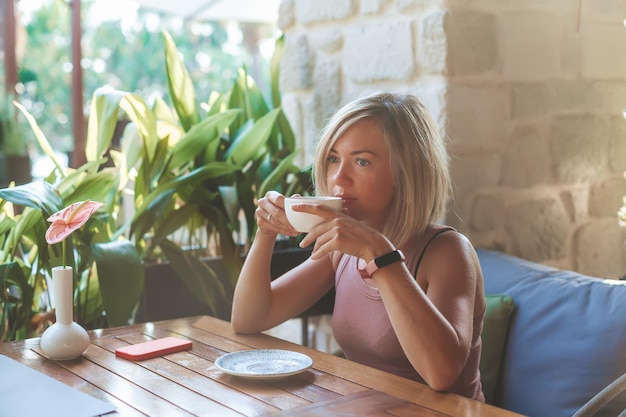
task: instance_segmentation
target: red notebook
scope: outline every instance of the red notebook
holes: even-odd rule
[[[174,337],[165,337],[167,338],[158,339],[116,349],[115,353],[116,355],[127,359],[136,360],[143,360],[189,349],[192,347],[192,342],[187,340]]]

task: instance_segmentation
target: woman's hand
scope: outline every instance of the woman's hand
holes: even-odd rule
[[[257,207],[255,214],[259,231],[269,235],[274,235],[281,234],[292,237],[296,236],[300,233],[294,229],[288,221],[284,209],[284,203],[285,197],[281,194],[275,191],[268,191],[264,197],[258,200]]]
[[[294,210],[315,214],[327,220],[314,227],[301,241],[300,246],[305,247],[314,243],[314,248],[311,255],[311,259],[319,259],[332,252],[336,251],[361,258],[368,262],[376,257],[395,249],[392,243],[380,232],[364,223],[353,218],[344,212],[337,212],[320,205],[313,205],[303,204],[293,208]]]

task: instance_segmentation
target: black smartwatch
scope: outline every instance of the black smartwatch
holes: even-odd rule
[[[366,264],[364,260],[359,259],[358,264],[358,269],[360,274],[362,278],[370,278],[373,273],[379,269],[389,265],[397,262],[401,262],[405,261],[405,257],[403,253],[399,250],[395,250],[378,257]]]

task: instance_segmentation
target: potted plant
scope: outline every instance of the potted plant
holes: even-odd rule
[[[234,286],[247,248],[254,234],[255,225],[254,214],[256,199],[270,189],[277,189],[287,194],[298,193],[307,194],[310,187],[310,171],[301,169],[294,163],[297,153],[294,135],[280,107],[277,71],[272,73],[274,100],[268,104],[256,84],[242,67],[230,90],[222,93],[212,92],[200,103],[188,72],[170,35],[163,31],[167,81],[170,105],[160,99],[150,106],[138,95],[112,90],[100,90],[96,99],[105,102],[116,103],[130,121],[122,137],[121,165],[126,167],[133,186],[131,190],[135,212],[119,230],[133,241],[149,269],[164,270],[157,286],[148,277],[144,294],[161,293],[163,298],[155,302],[146,297],[143,304],[146,319],[156,318],[149,311],[163,312],[165,303],[172,304],[172,288],[162,292],[163,287],[172,284],[172,275],[176,275],[201,304],[205,311],[222,318],[228,318]],[[175,240],[174,233],[187,230],[187,240]],[[277,53],[281,52],[282,38],[277,41]],[[151,309],[149,304],[158,306]]]

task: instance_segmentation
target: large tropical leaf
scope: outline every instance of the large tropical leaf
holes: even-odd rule
[[[265,98],[252,77],[250,77],[244,67],[244,69],[239,70],[239,76],[235,83],[240,84],[243,94],[243,100],[245,100],[245,104],[247,111],[247,116],[249,119],[256,120],[270,111],[270,109],[266,102]],[[241,106],[243,103],[239,103]]]
[[[153,249],[171,234],[184,227],[197,212],[198,208],[196,205],[185,205],[168,213],[167,217],[162,219],[157,230],[152,238],[152,247]],[[145,255],[149,257],[149,254]]]
[[[200,120],[199,109],[197,102],[195,90],[190,76],[180,57],[175,44],[170,34],[164,31],[163,35],[165,46],[165,57],[168,87],[170,96],[180,122],[186,132]]]
[[[242,166],[249,162],[253,157],[257,155],[260,148],[264,145],[272,130],[280,109],[274,109],[256,121],[251,129],[233,143],[226,153],[227,161]]]
[[[282,140],[282,147],[287,150],[291,152],[296,151],[296,140],[295,135],[288,120],[285,115],[283,111],[281,111],[278,117],[277,121],[278,129],[280,133]]]
[[[90,328],[101,328],[107,325],[106,321],[103,321],[103,314],[104,310],[96,266],[94,264],[86,268],[79,280],[77,285],[77,289],[75,310],[75,320]]]
[[[27,111],[25,107],[15,101],[15,105],[26,118],[34,134],[39,145],[45,154],[51,159],[60,175],[66,175],[62,165],[58,159],[55,152],[44,134],[39,127],[34,117]]]
[[[178,120],[174,110],[170,108],[163,98],[157,97],[153,105],[153,112],[157,120],[175,125],[178,125]]]
[[[137,126],[133,121],[126,126],[124,130],[121,141],[121,153],[123,154],[125,161],[125,167],[126,171],[130,171],[130,169],[136,167],[141,159],[143,152],[141,144],[141,137]]]
[[[116,198],[118,177],[114,171],[110,170],[103,170],[92,175],[84,177],[78,186],[65,199],[65,206],[76,202],[88,200],[96,201],[108,205],[112,204],[112,200]]]
[[[47,182],[53,183],[58,193],[62,196],[73,191],[80,182],[83,177],[96,173],[100,170],[100,166],[106,162],[107,158],[102,158],[96,161],[90,161],[75,169],[69,169],[67,176],[59,178],[56,177],[52,178],[48,178]]]
[[[40,243],[45,242],[43,234],[39,238],[35,232],[37,229],[37,224],[42,225],[44,222],[44,218],[40,210],[27,207],[20,216],[19,221],[16,222],[15,227],[11,229],[9,234],[6,239],[4,246],[5,251],[12,254],[16,251],[21,242],[23,237],[27,237],[37,246],[41,246]]]
[[[118,241],[94,244],[92,249],[98,272],[98,278],[103,304],[109,325],[119,326],[133,323],[136,310],[140,300],[144,282],[144,268],[140,257],[133,244],[126,240],[118,240]]]
[[[87,129],[87,135],[85,147],[85,155],[87,161],[94,161],[100,159],[106,152],[110,146],[117,122],[120,101],[127,93],[107,88],[100,88],[95,90],[92,98]]]
[[[36,181],[11,188],[0,189],[0,199],[6,200],[15,204],[34,208],[42,210],[46,216],[48,216],[63,208],[63,201],[54,188],[48,183],[40,181]]]
[[[230,125],[240,112],[240,110],[228,110],[208,117],[201,122],[193,126],[173,148],[172,151],[173,156],[170,162],[170,168],[176,168],[191,161],[199,155],[202,155],[204,150],[214,141],[218,140],[220,134]]]
[[[154,155],[156,151],[158,138],[157,133],[157,122],[155,116],[151,110],[140,96],[133,94],[127,94],[120,102],[120,107],[124,110],[128,117],[134,124],[141,137],[144,151],[144,163],[151,163],[154,159]]]
[[[15,227],[16,221],[11,218],[3,214],[1,215],[0,216],[0,248],[2,245],[2,241],[1,239],[4,234],[8,232],[14,227]]]
[[[292,170],[293,166],[294,168],[293,162],[298,153],[299,152],[294,152],[282,160],[277,167],[266,177],[258,191],[258,196],[264,196],[268,191],[277,189],[280,184],[284,183],[287,176]],[[285,192],[285,189],[280,191]]]

